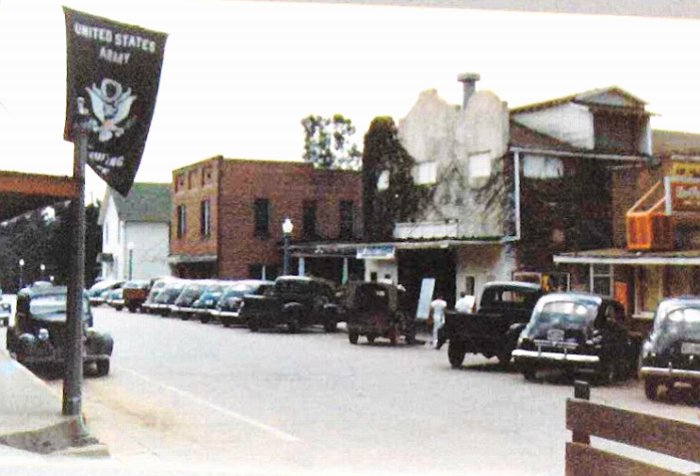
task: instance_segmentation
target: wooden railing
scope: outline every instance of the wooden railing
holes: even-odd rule
[[[591,402],[579,398],[567,400],[566,413],[566,426],[572,433],[572,441],[566,444],[566,476],[620,476],[624,475],[645,476],[679,476],[683,474],[630,458],[591,446],[589,437],[593,436],[641,448],[695,463],[700,463],[700,426],[688,423],[634,412]]]
[[[674,227],[673,216],[666,214],[665,205],[666,198],[661,187],[662,195],[650,208],[642,209],[653,195],[657,193],[663,182],[659,181],[626,212],[627,249],[634,251],[657,251],[674,249]]]

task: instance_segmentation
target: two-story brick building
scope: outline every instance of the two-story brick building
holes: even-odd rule
[[[254,160],[228,159],[218,156],[173,171],[173,204],[169,262],[175,275],[183,277],[261,278],[272,279],[282,272],[283,234],[281,224],[289,217],[294,225],[289,246],[294,274],[311,274],[341,281],[350,273],[360,272],[356,268],[363,263],[344,253],[315,254],[315,244],[357,240],[361,235],[361,184],[359,172],[315,169],[310,163]]]

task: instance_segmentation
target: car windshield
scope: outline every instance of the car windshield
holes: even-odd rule
[[[233,285],[227,288],[223,294],[223,297],[227,298],[236,297],[241,297],[246,294],[248,294],[252,292],[256,289],[255,285],[239,283],[240,284]]]
[[[546,324],[554,326],[575,327],[582,327],[588,325],[593,322],[597,313],[598,306],[594,304],[585,304],[577,302],[567,301],[553,301],[545,304],[535,317],[536,324]]]
[[[57,321],[66,321],[66,316],[67,298],[65,294],[51,294],[53,295],[38,296],[31,299],[29,308],[31,316],[35,319]],[[88,303],[84,298],[83,303],[83,317],[87,318],[89,310]]]
[[[680,335],[685,338],[700,339],[700,308],[692,307],[686,307],[684,308],[677,308],[668,313],[661,321],[661,327],[667,332]]]

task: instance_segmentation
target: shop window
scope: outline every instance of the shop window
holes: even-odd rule
[[[590,290],[592,293],[610,297],[613,293],[613,270],[611,265],[598,265],[594,264],[590,266]]]
[[[267,238],[269,235],[269,200],[265,198],[260,198],[255,200],[254,205],[254,235],[257,237]]]
[[[663,281],[662,268],[657,266],[643,267],[639,269],[639,279],[638,281],[640,293],[640,303],[641,307],[640,311],[651,313],[655,312],[658,304],[662,298],[663,294]]]

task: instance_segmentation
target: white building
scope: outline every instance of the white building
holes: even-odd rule
[[[98,222],[102,227],[103,237],[102,252],[98,258],[102,266],[101,277],[108,279],[147,279],[171,274],[168,264],[171,194],[171,185],[167,183],[135,183],[126,199],[108,186],[102,205]]]

